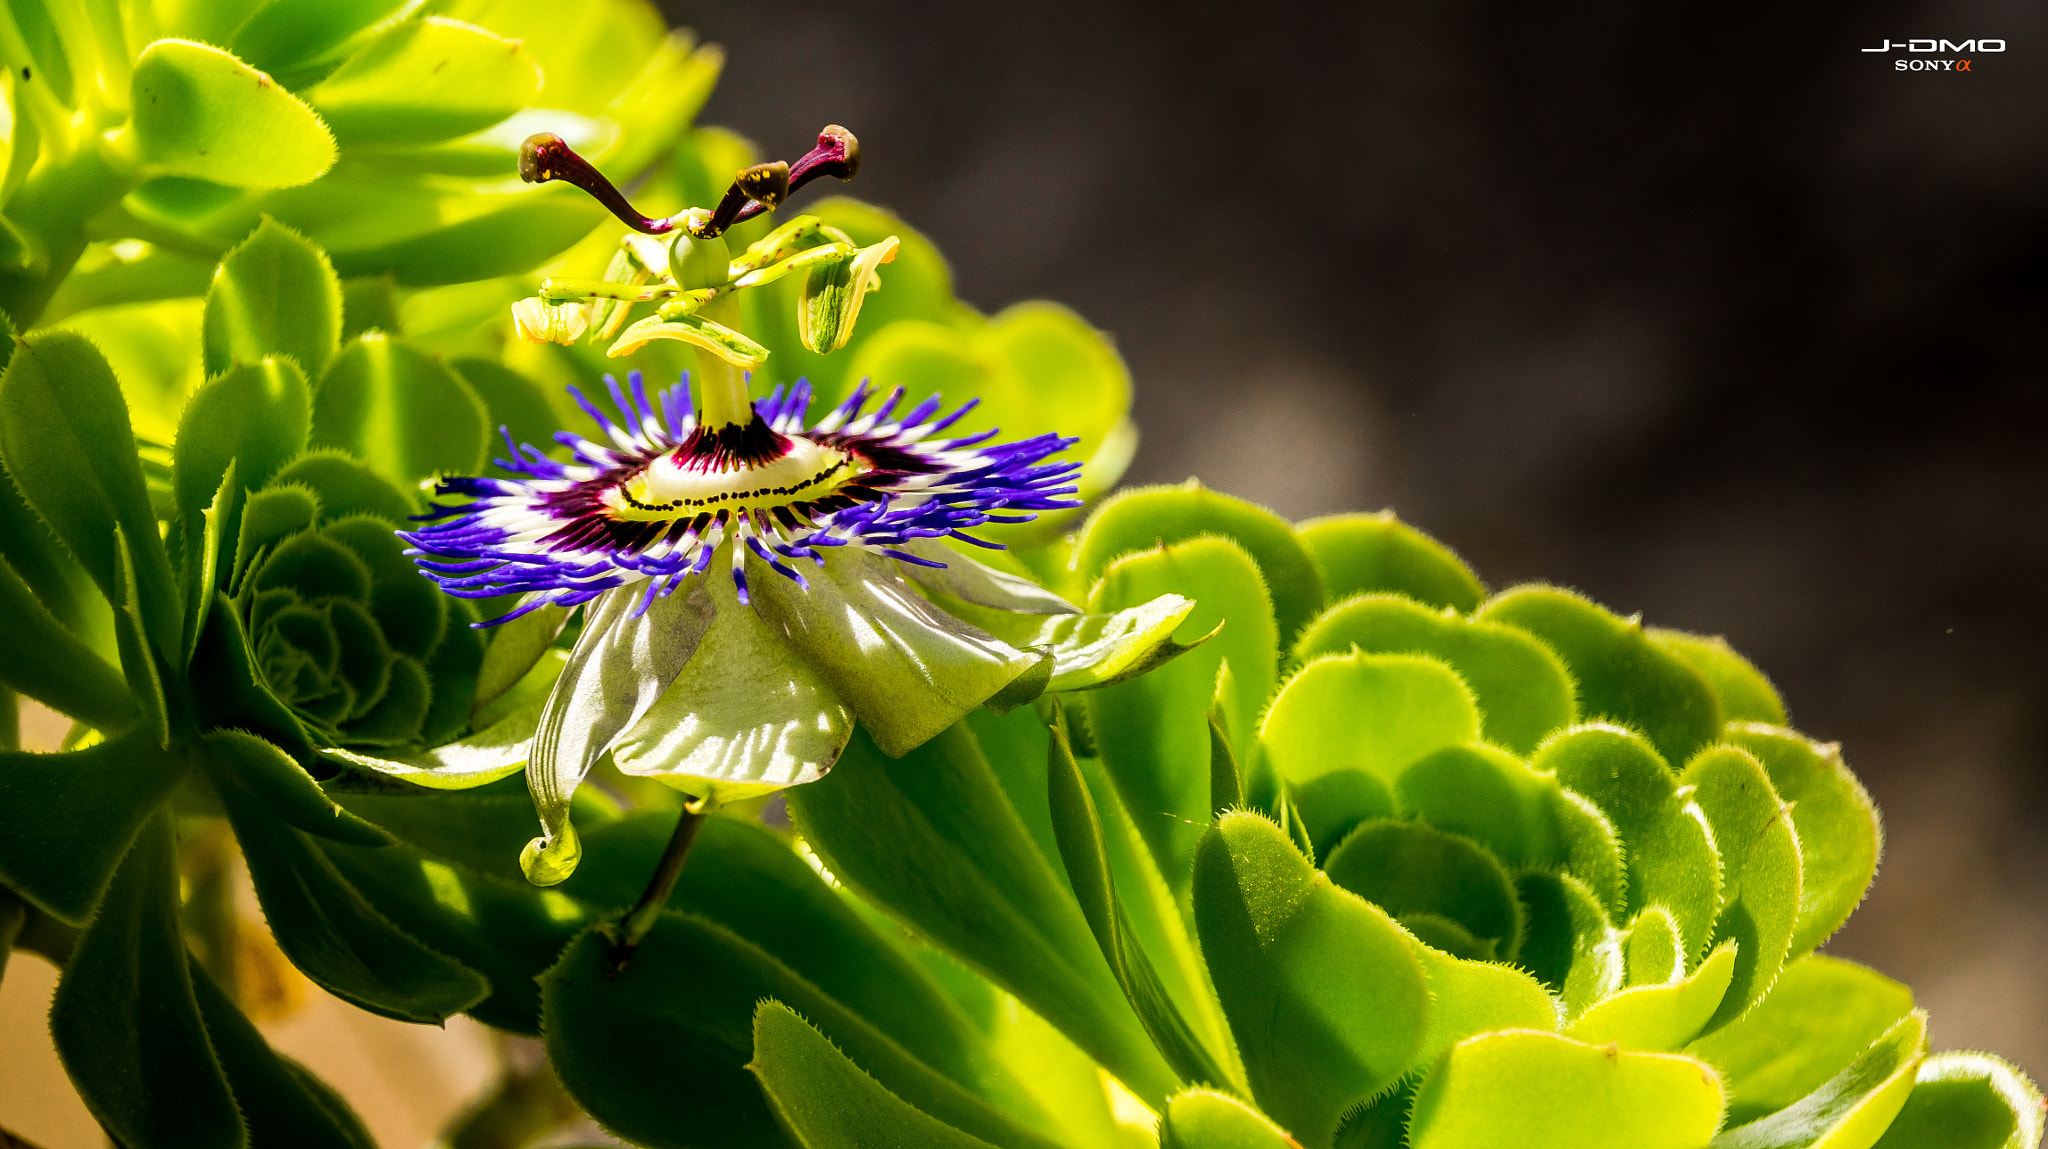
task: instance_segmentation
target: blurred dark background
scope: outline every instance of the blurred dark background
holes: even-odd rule
[[[1459,549],[1492,585],[1549,578],[1660,624],[1725,635],[1774,675],[1803,730],[1840,742],[1887,814],[1887,860],[1869,901],[1830,948],[1911,982],[1932,1011],[1935,1044],[1989,1047],[2048,1073],[2048,842],[2048,607],[2048,10],[2036,3],[1504,4],[1230,6],[1057,0],[1014,6],[763,0],[718,6],[675,1],[670,16],[730,49],[726,75],[703,117],[793,157],[828,120],[858,132],[867,163],[853,192],[898,210],[950,255],[962,297],[991,312],[1027,296],[1065,300],[1113,335],[1136,376],[1143,441],[1131,481],[1203,480],[1297,516],[1387,506]],[[2005,39],[2004,53],[1974,53],[1969,73],[1895,72],[1891,55],[1860,50],[1912,37]]]

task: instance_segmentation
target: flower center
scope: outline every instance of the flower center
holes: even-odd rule
[[[602,500],[618,519],[646,521],[685,518],[708,512],[770,509],[817,500],[864,470],[853,454],[798,436],[786,438],[784,453],[771,460],[752,462],[729,456],[710,467],[701,456],[692,453],[688,444],[659,456],[633,477],[604,493]]]

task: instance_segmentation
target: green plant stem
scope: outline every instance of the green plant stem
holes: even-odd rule
[[[608,973],[614,977],[630,960],[633,952],[655,923],[681,872],[694,838],[707,814],[686,809],[681,812],[678,823],[649,883],[638,902],[623,917],[616,928]]]
[[[8,219],[35,244],[34,258],[26,268],[0,273],[0,306],[19,332],[32,328],[50,299],[88,245],[87,221],[119,202],[137,184],[137,178],[102,147],[89,143],[57,162],[47,164],[22,185],[8,206]]]

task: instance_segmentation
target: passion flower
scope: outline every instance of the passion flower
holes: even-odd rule
[[[904,755],[982,704],[1005,709],[1051,691],[1104,686],[1180,652],[1170,636],[1192,604],[1174,595],[1118,615],[1091,616],[1032,582],[967,558],[946,541],[990,547],[967,532],[983,524],[1027,521],[1040,511],[1073,506],[1075,464],[1051,460],[1074,441],[1054,435],[994,444],[995,433],[947,436],[972,403],[944,415],[938,396],[905,410],[901,388],[882,396],[866,385],[815,422],[805,382],[748,403],[741,379],[720,373],[650,395],[637,372],[625,388],[606,378],[618,418],[575,393],[602,432],[601,442],[562,432],[567,462],[508,440],[507,477],[446,478],[433,509],[433,524],[404,534],[422,571],[457,597],[524,596],[499,622],[551,636],[579,608],[585,624],[551,692],[523,728],[479,735],[484,744],[522,754],[544,830],[521,859],[531,880],[547,884],[567,877],[581,853],[567,811],[573,789],[607,751],[623,773],[657,778],[688,794],[698,809],[818,779],[835,761],[859,720],[887,754]],[[430,762],[415,780],[462,759],[460,746]],[[537,658],[544,644],[498,641]]]

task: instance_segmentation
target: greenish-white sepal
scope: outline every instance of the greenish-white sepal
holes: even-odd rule
[[[900,563],[902,573],[923,587],[978,606],[1035,615],[1080,615],[1081,608],[1028,579],[989,567],[933,538],[912,538],[891,548],[946,566],[930,567],[912,563]]]
[[[591,767],[622,733],[638,723],[683,669],[709,627],[713,614],[705,576],[694,576],[666,597],[658,595],[634,618],[648,589],[643,581],[604,592],[587,607],[585,627],[542,710],[527,762],[525,774],[544,833],[523,850],[520,862],[529,879],[539,885],[554,885],[570,876],[581,852],[569,818],[570,799]]]
[[[628,326],[607,352],[609,357],[616,358],[626,356],[659,339],[678,340],[700,348],[739,368],[750,369],[759,366],[770,355],[767,349],[741,333],[695,314],[680,314],[665,320],[660,315],[644,318]]]
[[[893,261],[901,240],[893,235],[846,258],[812,267],[807,278],[798,314],[800,340],[807,349],[824,355],[845,346],[856,324],[866,294],[879,288],[877,270],[881,264]]]
[[[573,611],[547,602],[516,618],[491,628],[491,640],[480,668],[471,713],[473,718],[515,685],[534,667],[559,635]],[[521,597],[519,606],[527,605],[533,596]]]
[[[770,627],[796,650],[855,712],[885,754],[899,758],[978,707],[1040,661],[1040,653],[1020,650],[942,611],[912,591],[890,560],[849,547],[827,552],[824,566],[808,571],[808,590],[747,558],[753,604]]]
[[[1222,624],[1184,644],[1172,637],[1197,604],[1192,599],[1170,593],[1118,612],[1045,616],[995,610],[955,601],[945,603],[949,612],[1017,648],[1046,651],[1052,658],[1044,693],[1058,693],[1094,689],[1119,683],[1147,672],[1210,640],[1222,629]]]
[[[852,733],[855,716],[824,679],[775,634],[755,611],[739,603],[730,578],[708,578],[714,615],[694,657],[641,720],[618,739],[613,758],[622,773],[655,778],[710,805],[723,805],[818,779],[833,765]]]
[[[320,754],[348,765],[425,788],[441,790],[464,790],[486,785],[519,771],[526,763],[530,743],[538,724],[547,699],[538,697],[528,705],[504,717],[486,729],[461,740],[417,754],[389,760],[337,747],[320,747]]]

